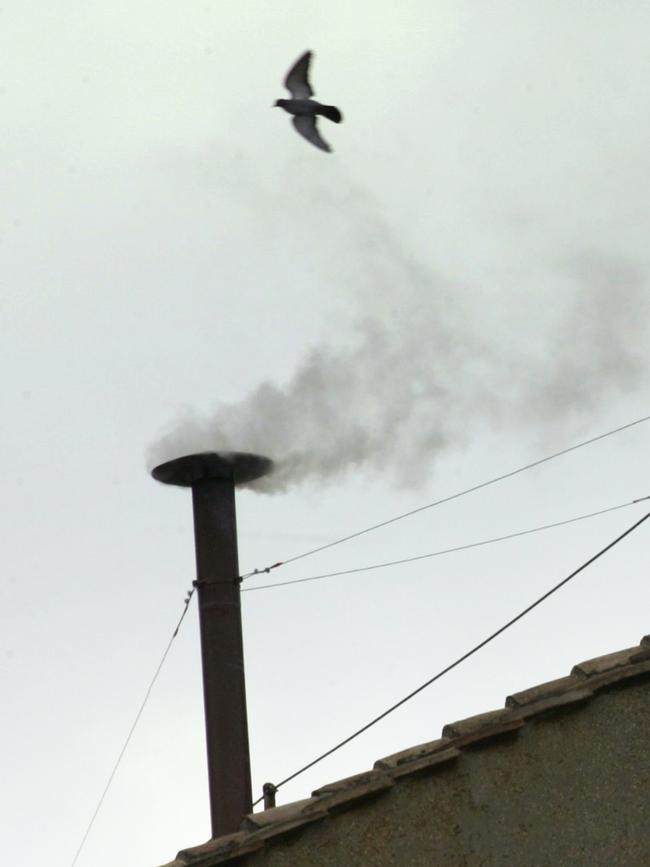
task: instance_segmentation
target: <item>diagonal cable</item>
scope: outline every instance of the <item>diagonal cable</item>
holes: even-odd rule
[[[448,496],[424,505],[353,533],[269,566],[246,573],[241,576],[241,581],[256,575],[269,572],[277,567],[291,563],[336,546],[424,511],[451,501],[517,475],[542,464],[613,435],[650,420],[650,415],[638,419],[585,440],[510,471]]]
[[[158,677],[187,612],[194,590],[193,586],[188,592],[184,602],[184,607],[180,618],[163,654],[146,691],[145,695],[111,771],[106,784],[72,861],[71,867],[75,866],[109,790],[121,762]]]
[[[391,561],[306,577],[256,586],[243,588],[241,592],[251,592],[316,581],[332,577],[338,577],[405,564],[500,542],[571,524],[625,508],[649,500],[650,496],[646,496],[632,501],[560,521],[523,530],[514,532],[508,534],[458,546],[397,560]]]
[[[297,777],[350,742],[385,718],[390,714],[480,650],[541,604],[594,562],[634,531],[650,517],[649,512],[585,562],[579,567],[495,631],[472,648],[415,689],[356,731],[316,758],[275,785],[276,790]],[[263,798],[259,798],[252,806],[256,806]]]

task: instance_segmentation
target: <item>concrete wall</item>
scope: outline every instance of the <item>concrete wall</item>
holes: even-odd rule
[[[588,865],[592,867],[642,867],[650,864],[650,683],[646,678],[600,692],[584,703],[533,718],[519,731],[464,750],[459,758],[421,776],[405,776],[390,790],[273,842],[266,849],[238,858],[236,864],[251,867],[378,867],[393,865],[404,867],[561,867],[565,865]]]

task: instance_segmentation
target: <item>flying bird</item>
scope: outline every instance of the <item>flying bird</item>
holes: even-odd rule
[[[291,94],[291,99],[279,99],[275,102],[274,107],[281,107],[286,111],[294,116],[292,121],[297,132],[318,148],[331,153],[331,147],[321,136],[317,127],[316,116],[321,114],[337,124],[342,121],[342,115],[337,107],[329,105],[324,105],[311,98],[314,92],[309,82],[309,67],[312,55],[312,51],[307,51],[297,60],[286,76],[284,84]]]

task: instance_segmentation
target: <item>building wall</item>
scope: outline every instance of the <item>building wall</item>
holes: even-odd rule
[[[557,867],[564,865],[588,865],[592,867],[642,867],[650,864],[650,686],[647,679],[597,694],[585,703],[537,717],[519,731],[463,751],[458,759],[422,776],[407,776],[383,794],[309,826],[254,853],[237,860],[237,864],[253,867],[378,867],[386,865],[452,867]]]

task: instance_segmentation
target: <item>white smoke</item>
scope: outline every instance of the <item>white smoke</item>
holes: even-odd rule
[[[380,223],[372,227],[378,253],[365,275],[365,304],[374,291],[374,312],[359,317],[348,344],[313,348],[284,385],[265,380],[239,403],[218,405],[214,411],[185,410],[148,452],[149,465],[197,451],[249,451],[269,456],[277,463],[274,473],[250,485],[257,490],[272,493],[306,480],[321,483],[340,478],[353,469],[386,475],[396,486],[415,486],[446,450],[460,448],[486,423],[510,430],[526,426],[538,430],[550,423],[583,423],[593,409],[620,392],[636,388],[645,367],[649,288],[644,269],[586,254],[560,264],[544,286],[530,284],[523,293],[494,295],[504,307],[498,310],[403,254]]]

